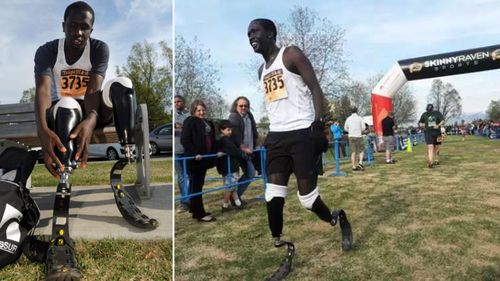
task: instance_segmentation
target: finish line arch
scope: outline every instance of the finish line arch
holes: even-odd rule
[[[409,81],[453,75],[483,71],[496,69],[500,68],[500,45],[493,45],[491,46],[452,52],[401,60],[394,64],[390,70],[385,74],[372,91],[371,99],[372,105],[372,114],[375,133],[380,136],[382,135],[381,121],[393,110],[393,105],[392,101],[395,94],[403,85]]]

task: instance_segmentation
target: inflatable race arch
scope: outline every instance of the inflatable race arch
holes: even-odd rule
[[[492,46],[465,50],[422,57],[407,59],[398,61],[383,77],[374,88],[371,96],[373,121],[375,133],[381,137],[382,131],[381,122],[388,114],[393,109],[392,100],[397,91],[408,81],[452,75],[475,72],[500,68],[500,45],[494,45]]]

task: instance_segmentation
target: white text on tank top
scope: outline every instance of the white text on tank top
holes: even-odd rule
[[[265,93],[266,105],[270,122],[270,131],[278,132],[283,131],[289,131],[307,128],[314,120],[314,110],[311,93],[301,76],[287,70],[283,62],[283,53],[286,48],[282,47],[279,52],[273,63],[266,70],[265,63],[263,68],[260,80]]]
[[[63,96],[69,96],[78,99],[83,99],[86,92],[90,77],[90,71],[92,67],[90,59],[90,42],[88,41],[81,56],[74,64],[70,65],[67,64],[64,50],[64,39],[59,39],[57,56],[53,71],[51,93],[53,101],[59,99]]]

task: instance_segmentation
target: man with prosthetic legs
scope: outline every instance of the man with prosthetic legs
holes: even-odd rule
[[[53,148],[55,153],[63,168],[58,170],[59,180],[56,193],[51,241],[46,260],[46,280],[60,280],[61,276],[67,279],[62,280],[79,280],[80,276],[75,257],[74,246],[69,234],[69,211],[71,191],[71,185],[70,176],[77,166],[75,159],[77,148],[76,140],[72,137],[72,132],[82,119],[82,110],[79,103],[75,99],[68,97],[63,97],[50,109],[48,124],[61,141],[64,149]],[[157,221],[148,217],[141,212],[133,200],[124,189],[121,183],[121,170],[133,159],[132,148],[134,142],[136,108],[135,97],[131,82],[128,78],[120,77],[110,81],[105,85],[103,93],[103,104],[112,106],[115,120],[115,126],[120,142],[124,147],[127,158],[118,160],[111,172],[111,185],[118,209],[127,222],[137,227],[148,229],[155,229],[158,225]]]
[[[265,93],[266,107],[270,122],[270,129],[265,142],[266,152],[266,170],[268,183],[266,187],[265,196],[267,207],[269,226],[274,240],[274,247],[280,247],[287,246],[287,255],[276,272],[267,280],[281,280],[290,272],[295,249],[293,243],[281,239],[283,224],[283,212],[290,174],[296,174],[299,200],[302,206],[313,212],[322,220],[334,226],[340,224],[342,239],[342,249],[347,251],[352,249],[352,232],[345,211],[337,209],[332,212],[322,200],[317,185],[318,174],[322,173],[321,154],[328,148],[323,117],[323,101],[324,97],[310,62],[300,49],[295,46],[284,47],[280,48],[276,45],[276,28],[273,22],[267,19],[256,19],[249,23],[248,34],[249,42],[255,52],[261,54],[266,62],[259,68],[258,77]]]
[[[62,28],[65,36],[46,43],[38,48],[35,55],[35,65],[34,69],[36,86],[35,105],[37,128],[45,166],[52,175],[60,180],[57,190],[54,212],[53,230],[50,249],[45,258],[46,251],[39,249],[40,259],[46,258],[47,270],[47,280],[79,280],[80,276],[74,257],[73,245],[68,232],[68,214],[71,188],[70,175],[76,167],[76,161],[80,161],[80,167],[85,168],[87,164],[88,148],[95,128],[101,128],[110,123],[114,113],[116,127],[120,142],[126,148],[128,160],[132,158],[131,147],[135,143],[134,134],[138,133],[135,96],[130,79],[118,78],[110,82],[104,94],[101,90],[109,59],[109,50],[106,43],[92,37],[95,14],[91,6],[81,0],[67,6],[64,14]],[[119,210],[128,223],[142,228],[151,229],[157,228],[158,222],[143,215],[121,185],[121,170],[130,160],[120,161],[113,168],[111,175],[111,184]]]

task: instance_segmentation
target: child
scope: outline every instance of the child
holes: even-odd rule
[[[244,154],[238,147],[231,137],[232,131],[232,124],[227,120],[221,120],[219,123],[219,130],[221,134],[221,137],[219,141],[219,150],[225,153],[227,155],[218,159],[217,170],[223,176],[224,184],[226,185],[233,184],[237,184],[239,176],[239,163],[244,160]],[[223,212],[229,210],[229,201],[231,197],[234,201],[235,204],[238,209],[244,208],[235,190],[235,186],[231,186],[231,188],[225,191],[223,199],[222,210]],[[228,155],[229,157],[230,167],[228,167]],[[228,168],[230,169],[230,174],[228,169]]]

